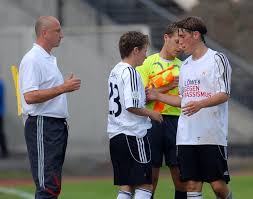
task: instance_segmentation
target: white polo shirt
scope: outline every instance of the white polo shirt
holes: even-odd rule
[[[68,112],[66,94],[62,94],[52,99],[42,103],[32,104],[28,105],[24,98],[24,93],[37,90],[41,90],[51,88],[57,86],[64,83],[62,75],[57,66],[57,62],[56,58],[52,55],[47,53],[42,47],[37,44],[34,44],[32,49],[24,56],[21,62],[19,69],[19,81],[21,94],[22,112],[25,115],[37,116],[38,115],[59,118],[68,118]]]
[[[181,107],[191,101],[197,101],[209,98],[218,93],[223,93],[230,94],[231,74],[232,70],[226,56],[211,49],[210,48],[199,60],[193,60],[191,56],[184,61],[181,68],[179,79],[179,85],[181,100]],[[187,116],[181,113],[178,123],[177,139],[176,141],[177,145],[218,145],[227,146],[228,126],[228,102],[225,102],[212,107],[204,108],[191,116]]]

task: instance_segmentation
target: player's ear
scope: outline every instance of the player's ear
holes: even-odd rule
[[[166,42],[167,39],[170,38],[170,35],[166,33],[164,35],[164,41]]]
[[[133,52],[135,54],[136,54],[140,51],[138,47],[134,47]]]
[[[46,37],[47,33],[47,30],[44,26],[41,30],[41,33],[40,33],[42,37]]]
[[[200,32],[196,31],[194,31],[193,34],[194,39],[200,39],[198,38],[202,39],[200,38],[201,36]]]

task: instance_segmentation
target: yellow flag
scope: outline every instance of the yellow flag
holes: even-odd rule
[[[17,66],[13,66],[15,65],[11,66],[11,70],[14,83],[15,87],[15,91],[17,100],[17,109],[18,115],[19,117],[22,113],[21,99],[19,87],[19,83],[18,79],[19,75],[18,71]]]

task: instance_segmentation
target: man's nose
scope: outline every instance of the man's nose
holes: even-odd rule
[[[180,43],[179,46],[179,50],[182,51],[183,49],[184,48],[182,43]]]
[[[63,32],[61,32],[60,35],[61,38],[65,37],[64,36]]]

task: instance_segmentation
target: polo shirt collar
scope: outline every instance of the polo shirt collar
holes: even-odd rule
[[[45,49],[43,48],[39,45],[35,43],[34,42],[33,47],[39,50],[43,57],[44,56],[45,58],[49,58],[53,55],[49,54],[46,50],[45,52]]]

